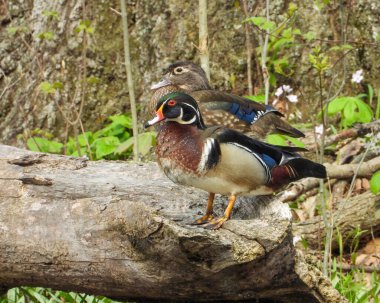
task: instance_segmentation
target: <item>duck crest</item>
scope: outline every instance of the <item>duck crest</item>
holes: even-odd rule
[[[203,143],[198,132],[198,130],[195,126],[187,125],[183,125],[169,121],[164,124],[161,127],[157,137],[157,143],[156,152],[160,166],[163,168],[164,172],[168,175],[168,171],[173,170],[176,166],[181,170],[188,172],[196,172],[202,157],[202,149]]]

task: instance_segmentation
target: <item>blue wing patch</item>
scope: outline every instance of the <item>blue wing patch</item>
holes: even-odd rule
[[[257,111],[257,112],[252,109],[248,107],[242,106],[236,103],[232,103],[229,109],[230,114],[231,113],[241,120],[242,120],[250,124],[256,123],[257,119],[258,119],[266,113],[267,112],[261,111]],[[270,111],[274,111],[271,108]]]
[[[262,157],[261,157],[267,166],[271,169],[275,166],[279,164],[274,160],[274,159],[269,156],[265,154],[261,154]]]

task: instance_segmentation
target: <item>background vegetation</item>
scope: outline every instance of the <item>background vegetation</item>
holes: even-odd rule
[[[380,7],[376,1],[353,1],[312,0],[306,1],[238,1],[208,1],[208,47],[212,83],[216,88],[244,95],[258,102],[269,102],[283,112],[288,120],[307,133],[308,137],[302,141],[279,135],[272,135],[266,139],[272,144],[307,146],[315,144],[314,154],[309,155],[323,162],[348,163],[354,159],[368,160],[367,154],[379,155],[380,137],[378,133],[331,143],[328,138],[360,124],[372,122],[380,118],[380,41]],[[133,149],[132,122],[123,55],[123,38],[119,3],[113,1],[105,3],[60,3],[53,1],[1,1],[0,8],[0,142],[25,147],[32,150],[98,159],[130,159]],[[136,91],[140,131],[147,116],[145,105],[149,100],[151,83],[158,80],[164,67],[176,60],[198,60],[198,26],[194,22],[198,2],[158,1],[127,1],[132,69]],[[298,245],[316,258],[316,262],[340,292],[352,302],[379,302],[380,284],[379,266],[380,252],[379,244],[371,251],[364,249],[370,244],[380,243],[377,231],[365,231],[354,225],[349,239],[343,238],[334,222],[334,215],[340,204],[334,200],[332,185],[321,183],[317,193],[309,197],[301,196],[290,203],[297,222],[319,215],[324,217],[326,229],[326,236],[318,251],[312,250],[302,238]],[[105,298],[37,288],[22,287],[10,290],[0,298],[0,302],[112,302]],[[380,191],[380,171],[369,179],[347,178],[340,201],[367,191],[377,195]],[[140,159],[150,159],[155,140],[155,132],[143,132],[138,137]],[[344,149],[347,145],[356,147],[356,153],[347,154]]]

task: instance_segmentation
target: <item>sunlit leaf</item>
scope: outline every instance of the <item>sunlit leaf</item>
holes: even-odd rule
[[[380,171],[378,171],[371,177],[370,184],[370,188],[373,194],[375,194],[375,195],[380,193]]]
[[[32,137],[27,140],[27,145],[30,150],[39,152],[54,153],[61,153],[62,151],[63,144],[59,142],[53,140],[49,140],[45,138],[37,137]]]

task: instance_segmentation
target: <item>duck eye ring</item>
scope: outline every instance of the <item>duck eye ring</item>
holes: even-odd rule
[[[174,100],[169,100],[168,103],[169,106],[174,106],[176,103],[176,101]]]
[[[183,72],[184,71],[183,68],[179,67],[178,67],[173,71],[177,74],[179,74]]]

